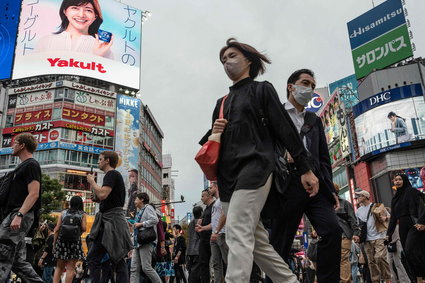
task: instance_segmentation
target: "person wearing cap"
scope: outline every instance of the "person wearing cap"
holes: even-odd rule
[[[372,283],[380,283],[382,279],[387,283],[391,283],[391,278],[390,267],[387,260],[387,249],[384,243],[386,239],[386,230],[382,231],[377,229],[377,222],[372,212],[374,204],[370,200],[370,193],[364,190],[355,191],[355,197],[360,206],[355,214],[360,221],[367,222],[367,235],[366,240],[364,243],[364,248],[368,262]]]
[[[48,231],[48,236],[46,241],[46,245],[42,254],[38,262],[38,267],[43,268],[43,272],[42,277],[43,281],[49,283],[53,282],[53,276],[54,268],[56,264],[53,254],[54,231],[56,225],[53,223],[49,222],[47,225]]]
[[[346,200],[339,197],[340,207],[336,211],[338,222],[343,232],[342,237],[341,246],[340,283],[347,283],[352,282],[351,277],[351,269],[350,256],[351,250],[352,240],[357,243],[359,242],[360,231],[354,209],[352,204]],[[339,193],[340,188],[338,184],[334,183],[335,190]]]

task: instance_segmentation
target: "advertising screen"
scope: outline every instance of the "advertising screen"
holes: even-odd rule
[[[425,191],[425,167],[417,167],[413,168],[409,168],[400,170],[392,171],[390,175],[391,179],[392,178],[398,173],[406,174],[413,188],[417,189],[423,192]]]
[[[0,4],[0,12],[1,10],[0,22],[0,80],[6,79],[10,79],[12,71],[13,58],[18,27],[20,9],[21,7],[21,0],[2,0]]]
[[[19,31],[15,54],[15,61],[13,73],[13,79],[42,75],[55,74],[64,74],[86,76],[138,89],[139,87],[141,46],[141,11],[114,0],[91,0],[76,7],[70,0],[23,0],[19,27]]]
[[[117,98],[116,128],[115,145],[115,151],[119,154],[120,160],[117,169],[123,176],[127,190],[131,185],[129,178],[129,170],[135,169],[139,169],[139,132],[140,126],[139,122],[141,107],[141,101],[136,98],[124,95],[118,95]],[[129,197],[127,194],[126,199],[126,207],[132,205],[129,201]],[[137,186],[138,181],[133,180]]]
[[[354,74],[344,78],[330,84],[329,85],[329,92],[332,93],[336,90],[338,91],[340,98],[341,102],[345,104],[344,105],[346,109],[350,109],[356,104],[359,102],[358,91],[357,92],[358,84],[357,80]]]
[[[337,162],[346,157],[350,152],[348,131],[346,118],[344,106],[340,101],[337,91],[335,90],[331,95],[331,96],[320,115],[324,128],[327,142],[330,147],[329,151],[331,160],[331,164],[334,166]]]
[[[425,138],[425,105],[422,88],[420,84],[417,84],[389,90],[372,96],[353,107],[353,111],[355,118],[355,124],[360,156],[370,153],[377,154],[394,148],[407,146],[411,145],[412,141],[423,139]]]
[[[355,72],[356,77],[359,79],[367,75],[374,69],[381,69],[406,58],[413,56],[413,52],[407,27],[401,0],[387,0],[369,11],[354,19],[347,24],[350,41]]]

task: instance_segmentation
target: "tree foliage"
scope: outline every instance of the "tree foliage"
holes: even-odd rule
[[[55,179],[50,178],[48,175],[42,174],[42,182],[41,186],[42,190],[41,203],[42,208],[41,209],[41,217],[39,218],[46,220],[55,222],[54,217],[50,215],[51,212],[62,208],[62,205],[65,199],[65,193],[62,189],[62,185]]]

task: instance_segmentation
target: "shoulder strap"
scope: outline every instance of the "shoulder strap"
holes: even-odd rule
[[[302,127],[301,126],[300,134],[301,138],[305,138],[304,137],[313,127],[316,121],[317,117],[315,113],[309,111],[305,111],[304,123]]]
[[[258,112],[260,120],[264,127],[268,125],[268,121],[265,115],[265,112],[259,100],[257,95],[260,91],[262,84],[261,82],[257,82],[254,94],[254,99],[256,102],[258,108]]]
[[[368,222],[369,216],[370,218],[371,211],[374,205],[374,203],[371,203],[371,205],[368,211],[366,222]]]
[[[68,210],[65,210],[62,212],[61,219],[63,221],[68,212]]]
[[[223,119],[224,117],[224,103],[228,96],[229,95],[225,95],[222,100],[219,112],[219,119]]]

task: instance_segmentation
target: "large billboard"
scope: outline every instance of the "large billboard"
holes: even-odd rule
[[[13,58],[15,47],[16,37],[18,28],[19,16],[21,5],[21,0],[2,0],[0,4],[0,12],[1,10],[0,22],[0,80],[5,79],[10,79],[12,71]]]
[[[351,75],[329,84],[329,92],[332,93],[336,90],[337,90],[341,101],[344,105],[346,109],[350,109],[356,104],[359,102],[359,98],[357,89],[358,87],[358,82],[355,75]]]
[[[350,151],[349,138],[348,134],[347,121],[344,106],[341,102],[337,90],[336,90],[331,94],[330,98],[323,109],[320,114],[321,119],[323,124],[327,142],[330,148],[329,150],[331,162],[332,166],[335,167],[337,163],[349,155]]]
[[[375,69],[381,69],[413,55],[413,52],[402,5],[401,0],[388,0],[349,22],[347,24],[356,78],[360,79],[365,76]]]
[[[394,148],[410,146],[412,141],[416,140],[425,139],[425,105],[422,87],[420,84],[414,84],[393,89],[376,94],[362,101],[353,108],[354,117],[360,156],[370,153],[374,154],[378,154]]]
[[[13,79],[42,75],[55,74],[65,74],[91,77],[137,89],[139,88],[141,46],[141,11],[114,0],[91,0],[78,6],[73,6],[70,1],[50,0],[23,0],[13,73]]]
[[[116,104],[117,104],[116,123],[115,150],[119,154],[120,160],[117,169],[122,175],[127,189],[130,189],[129,170],[134,169],[139,170],[139,137],[140,125],[139,123],[141,107],[141,101],[137,98],[118,94]],[[126,207],[128,207],[129,196],[127,194],[126,199]]]
[[[423,192],[425,192],[425,165],[424,167],[420,167],[410,168],[392,171],[390,175],[391,179],[397,174],[399,173],[406,174],[413,188],[417,189]]]

